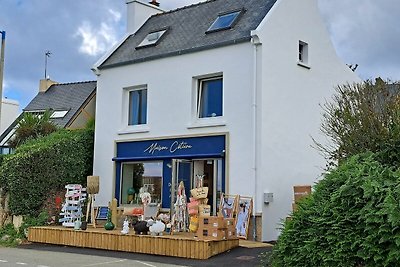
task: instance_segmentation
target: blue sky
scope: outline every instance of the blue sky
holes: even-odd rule
[[[3,96],[20,101],[20,108],[25,107],[37,93],[39,80],[44,78],[44,71],[45,51],[49,50],[52,54],[48,61],[48,74],[51,79],[60,82],[71,82],[91,80],[95,80],[96,76],[91,71],[92,65],[125,33],[126,9],[125,0],[0,0],[0,30],[7,31]],[[400,80],[400,15],[400,2],[396,0],[318,0],[321,12],[338,54],[346,64],[360,64],[357,73],[362,79],[369,79],[379,76],[393,80]],[[198,0],[159,0],[161,7],[167,10],[198,2]]]

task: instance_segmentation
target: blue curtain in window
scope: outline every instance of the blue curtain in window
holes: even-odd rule
[[[222,96],[223,92],[222,87],[222,79],[217,79],[215,80],[203,81],[202,86],[201,102],[200,111],[200,118],[211,117],[222,116]]]
[[[129,125],[133,125],[146,124],[147,122],[147,90],[134,90],[136,91],[131,91],[129,94],[129,119],[128,123]]]

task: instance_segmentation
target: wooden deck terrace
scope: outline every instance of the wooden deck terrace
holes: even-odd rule
[[[199,240],[192,234],[186,233],[182,233],[171,235],[164,234],[163,236],[135,235],[132,229],[128,235],[121,234],[120,229],[107,231],[103,228],[89,228],[83,231],[59,226],[53,227],[30,227],[28,233],[28,241],[32,242],[79,247],[138,253],[169,256],[196,259],[206,259],[239,246],[239,239],[223,240]]]

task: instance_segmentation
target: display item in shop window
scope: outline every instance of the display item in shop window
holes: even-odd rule
[[[136,190],[132,187],[128,189],[127,192],[127,202],[128,204],[132,204],[134,199],[135,191]]]

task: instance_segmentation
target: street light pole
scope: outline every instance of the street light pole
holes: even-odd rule
[[[1,128],[2,107],[2,103],[3,97],[2,99],[3,91],[3,82],[4,66],[4,62],[5,46],[5,42],[6,32],[4,31],[0,31],[1,37],[1,43],[0,62],[0,130]]]

